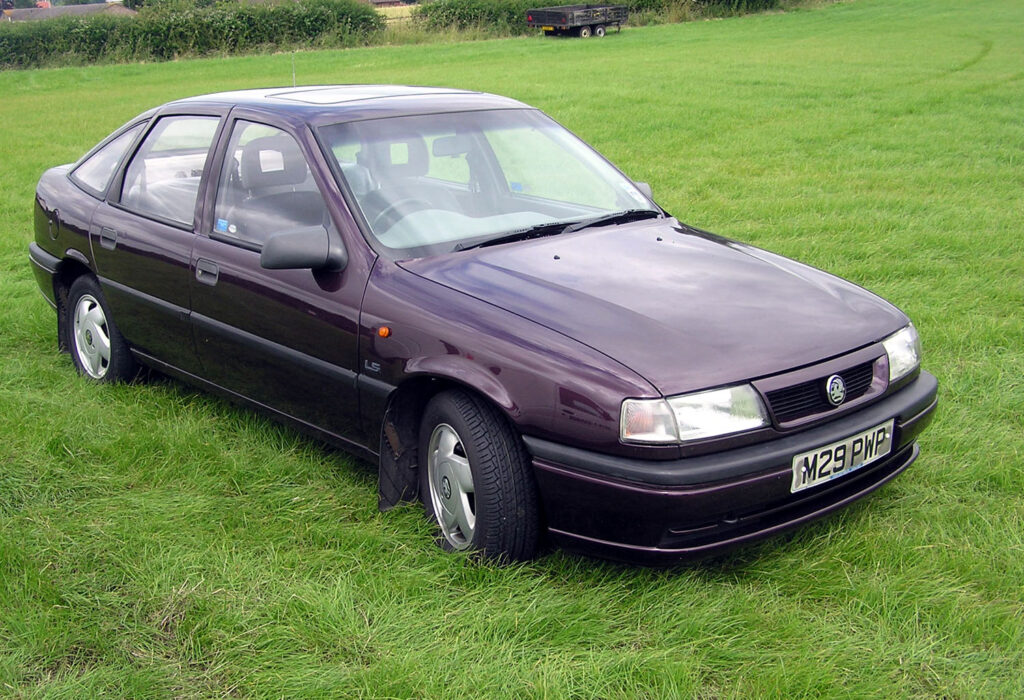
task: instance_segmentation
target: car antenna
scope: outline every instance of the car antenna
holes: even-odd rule
[[[296,82],[295,59],[295,53],[296,52],[292,51],[291,58],[292,73],[293,83],[293,87],[296,87]]]

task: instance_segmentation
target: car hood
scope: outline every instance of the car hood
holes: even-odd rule
[[[908,323],[907,317],[891,304],[853,284],[795,261],[682,225],[672,218],[608,227],[401,262],[402,267],[425,278],[480,299],[562,333],[605,354],[638,373],[667,395],[744,381],[811,364],[878,341]]]

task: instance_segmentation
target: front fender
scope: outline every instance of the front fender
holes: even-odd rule
[[[680,456],[677,446],[642,449],[618,441],[619,412],[622,398],[660,396],[648,382],[614,360],[566,336],[476,298],[407,272],[384,258],[375,266],[364,295],[360,319],[360,410],[368,439],[379,438],[379,505],[382,510],[415,498],[417,491],[417,441],[423,407],[436,392],[454,386],[467,388],[488,400],[508,417],[520,434],[590,450],[626,456],[668,459]]]
[[[637,447],[619,442],[619,415],[622,398],[661,396],[651,384],[624,365],[565,335],[484,301],[407,271],[383,258],[374,268],[363,299],[360,322],[360,361],[367,391],[360,393],[360,404],[368,435],[378,434],[390,392],[409,382],[432,378],[472,389],[504,412],[522,434],[607,453],[636,456]]]
[[[432,378],[449,380],[472,389],[483,395],[506,412],[514,419],[520,414],[520,410],[506,387],[501,383],[493,372],[486,369],[474,361],[460,355],[446,355],[438,357],[418,357],[409,359],[405,365],[405,373],[407,377],[428,376]]]

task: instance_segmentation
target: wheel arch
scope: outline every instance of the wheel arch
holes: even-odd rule
[[[386,511],[405,501],[415,501],[418,497],[418,440],[420,424],[425,407],[432,398],[443,391],[457,389],[473,395],[497,408],[514,430],[516,405],[505,388],[481,369],[470,371],[438,367],[431,367],[432,363],[425,360],[420,363],[409,363],[415,373],[408,376],[389,394],[382,419],[379,440],[379,510]]]
[[[63,258],[57,266],[53,279],[54,298],[56,303],[58,348],[59,352],[68,352],[66,312],[67,308],[69,291],[74,282],[81,276],[94,274],[90,267],[80,259],[81,253],[71,250],[68,257]],[[70,257],[70,253],[78,254]]]

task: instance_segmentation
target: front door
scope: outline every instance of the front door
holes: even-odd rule
[[[356,383],[358,310],[367,278],[358,266],[335,272],[262,269],[260,263],[260,247],[273,233],[320,225],[337,235],[323,197],[299,143],[289,133],[268,125],[236,118],[232,125],[219,176],[214,209],[207,234],[198,236],[192,251],[192,320],[204,377],[226,390],[347,441],[359,441],[359,419]]]

